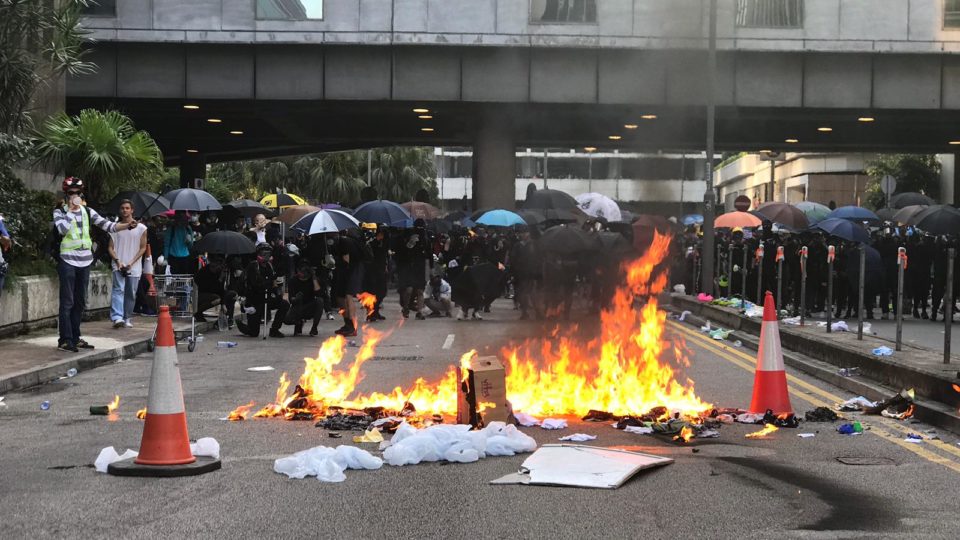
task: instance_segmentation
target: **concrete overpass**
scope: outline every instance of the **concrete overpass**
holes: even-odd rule
[[[199,174],[205,162],[338,149],[400,144],[474,146],[477,203],[497,206],[512,197],[516,146],[591,147],[628,151],[703,150],[706,0],[578,0],[569,4],[585,6],[581,19],[560,23],[542,20],[551,0],[325,0],[321,20],[264,20],[261,0],[119,0],[114,11],[85,19],[96,41],[90,58],[101,67],[97,74],[67,81],[68,109],[112,106],[126,111],[158,140],[170,164],[180,164],[187,177]],[[952,152],[960,138],[960,30],[941,0],[784,0],[793,13],[769,13],[770,0],[720,0],[717,149],[736,150]]]

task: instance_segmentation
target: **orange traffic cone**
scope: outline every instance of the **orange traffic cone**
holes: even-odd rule
[[[776,414],[792,413],[793,409],[790,402],[779,334],[775,303],[772,292],[767,291],[764,302],[763,322],[761,328],[760,341],[752,400],[749,411],[753,413],[764,413],[768,410],[772,410]]]
[[[182,476],[199,474],[220,468],[220,461],[210,458],[195,457],[191,452],[172,321],[168,306],[161,306],[159,311],[147,409],[139,454],[135,459],[109,464],[108,473],[124,476]]]

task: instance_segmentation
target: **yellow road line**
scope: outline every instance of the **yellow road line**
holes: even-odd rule
[[[736,357],[739,356],[754,360],[744,353],[730,348],[724,344],[719,343],[677,323],[673,323],[675,328],[702,346],[726,360],[749,372],[755,372],[755,365],[751,365]],[[945,457],[932,452],[914,443],[908,443],[893,434],[881,429],[876,424],[866,433],[873,433],[888,441],[898,445],[933,463],[942,465],[960,474],[960,464]],[[824,406],[832,409],[834,403],[844,401],[842,398],[799,379],[791,375],[787,375],[788,380],[823,397],[830,399],[833,403],[828,403],[804,394],[796,388],[792,389],[797,397],[815,406]],[[924,444],[931,444],[935,447],[956,455],[960,455],[960,450],[940,441],[925,439]],[[893,423],[891,426],[905,433],[911,431]]]

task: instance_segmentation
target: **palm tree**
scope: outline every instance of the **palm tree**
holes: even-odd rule
[[[148,133],[136,130],[131,120],[126,116],[116,111],[101,112],[93,109],[84,109],[79,115],[72,117],[62,112],[47,119],[37,134],[35,149],[38,161],[43,161],[55,167],[57,171],[82,178],[87,181],[87,196],[94,201],[101,201],[117,192],[124,186],[155,173],[162,168],[163,160],[160,150]]]
[[[421,189],[425,189],[429,192],[435,193],[436,189],[435,179],[436,173],[431,151],[427,148],[409,147],[402,148],[385,148],[376,151],[373,158],[373,168],[371,172],[372,185],[377,189],[380,197],[400,202],[412,200],[415,194]]]

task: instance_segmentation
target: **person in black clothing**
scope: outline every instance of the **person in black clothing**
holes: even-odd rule
[[[363,271],[362,250],[358,240],[347,235],[328,239],[328,245],[336,261],[333,274],[332,296],[343,310],[344,326],[334,332],[344,336],[357,336],[357,328],[356,306],[352,299],[362,291]]]
[[[388,247],[385,226],[379,227],[375,224],[364,223],[363,228],[365,236],[364,240],[372,254],[371,260],[364,263],[363,284],[364,291],[375,296],[376,300],[373,310],[367,317],[368,323],[387,319],[381,314],[381,307],[388,290]]]
[[[398,283],[398,290],[400,294],[402,313],[403,317],[407,318],[411,309],[416,312],[416,319],[421,320],[425,319],[422,309],[423,305],[423,294],[426,284],[426,266],[429,255],[430,246],[426,239],[425,223],[421,218],[415,221],[415,228],[404,232],[400,237],[397,249]]]
[[[259,335],[259,326],[264,317],[269,315],[269,310],[276,310],[269,333],[270,337],[281,338],[285,336],[280,330],[289,308],[289,303],[283,299],[281,293],[282,281],[278,276],[272,264],[272,248],[267,244],[261,244],[257,246],[256,259],[247,266],[245,274],[246,307],[253,308],[254,313],[249,315],[246,322],[238,321],[237,326],[240,331],[246,335],[254,337]]]
[[[927,308],[931,285],[931,272],[933,261],[933,252],[927,238],[914,234],[910,239],[907,249],[909,260],[906,272],[906,276],[909,281],[913,306],[913,317],[917,319],[928,319]]]
[[[536,243],[531,238],[530,230],[521,230],[519,240],[513,245],[509,254],[509,269],[514,282],[516,302],[521,313],[520,319],[528,319],[532,314],[539,320],[542,315],[537,306],[536,296],[541,278],[542,267]]]
[[[303,323],[308,319],[312,319],[312,325],[309,335],[314,336],[318,335],[318,325],[323,311],[323,307],[320,298],[321,285],[315,276],[314,270],[308,261],[300,260],[293,278],[289,283],[290,310],[287,319],[288,324],[294,324],[294,336],[302,335]]]
[[[206,322],[203,312],[215,306],[220,305],[227,315],[228,324],[233,324],[234,307],[237,295],[236,291],[227,289],[225,285],[224,277],[225,261],[219,257],[211,257],[207,265],[197,271],[194,275],[194,282],[198,291],[197,306],[194,317],[197,322]]]

